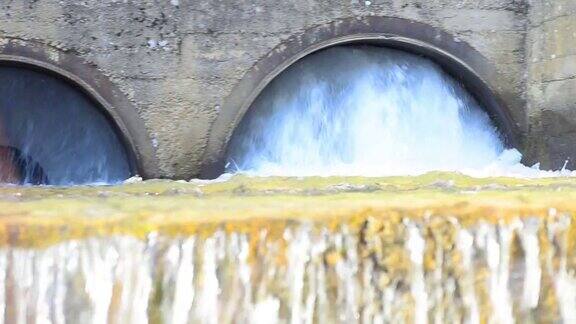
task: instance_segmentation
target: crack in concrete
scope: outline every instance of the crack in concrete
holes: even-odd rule
[[[576,16],[576,12],[571,12],[573,13],[567,13],[552,17],[552,18],[545,19],[540,22],[536,24],[532,24],[532,22],[533,21],[529,20],[529,27],[532,28],[539,28],[546,24],[550,23],[563,18],[574,16]]]
[[[540,82],[543,84],[547,84],[557,82],[572,80],[576,80],[576,75],[572,75],[572,76],[565,77],[553,79],[549,79],[543,80]]]

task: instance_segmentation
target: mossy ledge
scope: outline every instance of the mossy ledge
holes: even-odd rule
[[[552,214],[574,215],[576,211],[576,178],[519,179],[515,178],[474,178],[452,173],[430,173],[416,177],[363,178],[359,177],[261,178],[236,176],[226,181],[208,182],[197,181],[187,182],[154,180],[116,186],[48,187],[25,187],[5,186],[0,188],[0,244],[6,246],[43,247],[67,240],[96,236],[127,235],[143,238],[153,233],[169,236],[192,235],[209,235],[218,229],[237,232],[257,232],[265,228],[270,236],[282,236],[283,229],[292,223],[305,222],[328,229],[335,229],[345,224],[352,230],[365,227],[368,219],[375,219],[398,222],[406,218],[418,218],[434,216],[454,218],[463,226],[471,226],[479,222],[504,223],[523,217],[546,217]]]

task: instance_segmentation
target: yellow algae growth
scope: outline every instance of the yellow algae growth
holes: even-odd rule
[[[417,218],[428,216],[452,217],[464,225],[482,220],[493,223],[506,222],[519,217],[547,216],[550,212],[573,214],[576,209],[576,179],[568,178],[523,179],[511,178],[475,178],[449,173],[432,173],[417,177],[362,178],[358,177],[263,178],[236,176],[227,181],[209,183],[200,181],[182,182],[155,180],[117,186],[87,186],[66,188],[54,187],[20,187],[8,186],[0,188],[0,243],[11,245],[45,245],[68,239],[97,235],[124,234],[142,237],[153,231],[170,235],[212,233],[217,227],[230,231],[255,231],[265,228],[280,235],[287,222],[305,221],[331,228],[344,224],[354,227],[363,226],[367,217],[388,219]]]

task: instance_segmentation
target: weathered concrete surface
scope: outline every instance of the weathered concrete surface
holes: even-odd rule
[[[535,150],[528,155],[540,159],[543,145],[525,144],[528,129],[542,135],[542,127],[527,124],[526,85],[526,41],[528,4],[522,0],[428,0],[323,1],[318,0],[279,1],[251,0],[199,1],[170,0],[148,1],[93,0],[83,1],[34,0],[6,0],[0,3],[0,54],[3,42],[11,39],[34,40],[74,54],[97,67],[132,101],[145,124],[159,164],[158,177],[190,178],[199,172],[211,126],[218,115],[223,102],[246,73],[260,60],[286,40],[311,28],[346,18],[377,16],[397,17],[423,23],[442,30],[481,53],[499,72],[498,78],[487,80],[507,105],[521,132],[520,143]],[[541,65],[531,64],[530,96],[546,105],[531,104],[531,123],[553,121],[559,116],[571,116],[569,101],[555,102],[554,92],[565,92],[574,86],[573,73],[558,66],[558,74],[538,77],[537,66],[547,73],[552,71],[544,66],[548,61],[570,66],[569,57],[576,50],[567,31],[551,39],[536,41],[540,32],[552,33],[555,28],[569,29],[572,16],[554,17],[566,14],[572,0],[564,0],[567,9],[541,17],[533,13],[530,21],[530,48]],[[573,135],[565,136],[569,129],[568,124],[566,131],[548,136],[550,150],[564,150],[561,144]],[[551,50],[558,56],[552,61],[547,56]],[[533,10],[538,10],[540,3],[533,3]],[[537,23],[547,19],[551,22]]]
[[[559,168],[569,159],[569,168],[574,168],[576,164],[576,13],[576,2],[572,0],[538,0],[531,3],[527,49],[529,54],[528,73],[529,118],[532,129],[528,141],[536,158],[542,161],[546,167]]]

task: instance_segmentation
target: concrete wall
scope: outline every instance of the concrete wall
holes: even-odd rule
[[[529,100],[528,109],[530,122],[529,151],[533,155],[531,159],[541,161],[545,167],[556,168],[561,168],[568,158],[570,169],[576,167],[576,0],[532,0],[528,26],[527,49],[529,57],[527,91]]]
[[[565,15],[570,6],[574,13],[574,0],[554,0],[548,2],[565,3],[565,9],[552,9],[544,3],[534,3],[532,13],[527,14],[528,4],[523,0],[375,0],[368,1],[304,0],[271,1],[263,0],[167,0],[147,1],[113,0],[3,0],[0,5],[0,55],[7,40],[34,40],[74,55],[93,65],[110,79],[131,101],[146,126],[159,168],[156,176],[190,178],[199,172],[211,127],[219,113],[223,103],[246,73],[270,52],[295,35],[303,34],[308,29],[346,18],[377,16],[397,17],[424,23],[442,30],[475,49],[491,63],[499,75],[488,82],[502,97],[519,128],[521,144],[531,148],[530,157],[537,159],[539,152],[549,152],[551,162],[557,151],[568,152],[562,144],[576,134],[570,123],[546,142],[526,145],[529,130],[542,133],[547,122],[556,123],[565,116],[576,122],[576,114],[569,111],[573,104],[567,99],[558,101],[554,93],[566,92],[576,84],[573,78],[575,66],[569,60],[576,51],[569,29],[576,16]],[[527,32],[530,55],[530,74],[526,78]],[[530,81],[528,94],[534,103],[526,104],[526,80]],[[527,107],[530,107],[530,126],[527,121]],[[546,64],[555,64],[555,73]],[[533,13],[542,7],[543,13]],[[555,29],[567,31],[556,34]],[[553,37],[542,36],[545,32]]]

